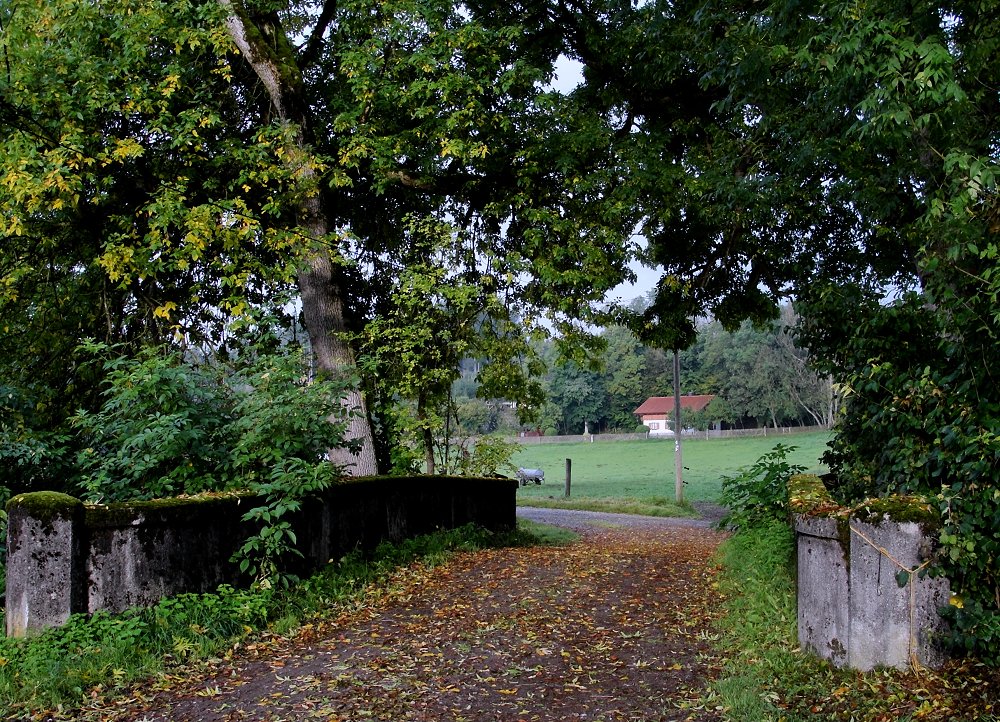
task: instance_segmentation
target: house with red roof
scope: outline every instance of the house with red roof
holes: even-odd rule
[[[674,432],[672,419],[675,401],[673,396],[655,396],[649,398],[634,411],[643,425],[647,427],[650,435],[661,435],[672,436]],[[701,411],[707,407],[715,397],[715,395],[682,395],[680,399],[682,420],[685,412],[693,413]]]

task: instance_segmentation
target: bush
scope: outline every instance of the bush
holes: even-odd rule
[[[457,471],[460,475],[491,477],[515,472],[517,467],[511,461],[512,457],[520,448],[520,444],[516,442],[510,442],[498,435],[486,435],[475,440],[471,453],[462,454],[457,465]]]
[[[252,348],[243,361],[234,365],[196,364],[186,361],[180,353],[149,349],[135,358],[110,357],[104,363],[107,374],[102,406],[94,413],[79,413],[73,420],[86,444],[79,456],[82,477],[79,489],[86,500],[97,502],[136,500],[232,489],[253,489],[256,483],[275,484],[275,465],[293,459],[327,469],[326,450],[344,445],[345,410],[341,402],[349,385],[343,381],[308,379],[308,367],[298,350],[278,354],[254,354]],[[102,344],[87,344],[90,353],[108,355],[113,350]]]
[[[792,476],[806,470],[803,466],[792,464],[787,461],[787,455],[797,448],[778,443],[771,452],[762,455],[753,465],[741,468],[739,475],[722,477],[722,491],[719,502],[730,510],[719,525],[739,529],[766,525],[774,521],[786,521],[788,514],[788,503],[789,499],[788,484]]]
[[[265,501],[243,517],[260,525],[260,531],[245,542],[235,561],[265,587],[281,579],[282,562],[295,555],[296,540],[286,517],[298,509],[303,499],[331,485],[343,472],[325,457],[329,449],[343,446],[348,412],[342,403],[349,384],[343,380],[310,380],[301,352],[258,353],[248,348],[243,361],[232,366],[188,363],[180,353],[150,350],[134,358],[111,357],[104,362],[107,378],[103,404],[96,413],[79,413],[73,420],[86,444],[79,457],[82,474],[80,489],[85,500],[104,503],[236,489],[255,491]],[[93,342],[86,347],[90,353],[108,355],[113,349]]]
[[[39,488],[61,488],[65,478],[71,475],[70,464],[73,456],[69,449],[69,437],[63,433],[39,428],[41,420],[37,418],[36,409],[43,405],[32,396],[30,390],[0,384],[0,465],[4,470],[4,485],[7,490],[18,493]]]
[[[184,362],[179,352],[164,353],[156,349],[146,349],[137,358],[110,357],[102,363],[107,374],[102,406],[94,413],[79,412],[72,420],[86,446],[77,454],[81,476],[80,489],[84,498],[94,503],[166,497],[183,493],[190,494],[230,487],[232,479],[223,472],[228,464],[228,449],[233,443],[226,438],[232,399],[231,391],[223,382],[220,369],[209,366],[195,366]],[[95,355],[106,355],[114,351],[104,344],[87,343],[83,349]]]

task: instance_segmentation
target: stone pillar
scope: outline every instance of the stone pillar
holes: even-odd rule
[[[841,536],[838,519],[830,517],[813,517],[799,514],[794,520],[797,537],[798,603],[798,637],[800,646],[839,667],[847,665],[851,620],[849,614],[850,583],[847,564],[848,560],[847,540]]]
[[[935,642],[935,635],[942,630],[943,621],[936,610],[948,603],[950,592],[948,580],[942,577],[934,578],[901,572],[916,570],[925,563],[929,545],[920,526],[914,522],[894,522],[887,516],[867,522],[851,518],[850,599],[851,628],[849,666],[866,672],[877,666],[904,668],[909,665],[911,652],[918,663],[933,667],[943,663],[944,654]]]
[[[64,624],[71,614],[86,611],[85,590],[80,533],[83,521],[83,503],[73,497],[53,492],[39,492],[15,496],[8,504],[6,615],[7,636],[22,637],[47,628]]]

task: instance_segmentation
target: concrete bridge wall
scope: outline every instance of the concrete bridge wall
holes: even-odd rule
[[[255,529],[241,518],[248,510],[261,504],[254,496],[234,494],[106,505],[88,505],[63,494],[43,492],[17,496],[8,503],[6,626],[8,636],[19,636],[64,623],[72,613],[115,612],[131,607],[153,605],[165,596],[186,592],[214,591],[219,585],[248,583],[230,559]],[[398,541],[416,535],[472,523],[496,530],[514,528],[516,480],[418,476],[352,479],[336,485],[305,504],[292,520],[303,558],[295,560],[294,573],[306,574],[357,549],[370,550],[383,541]]]

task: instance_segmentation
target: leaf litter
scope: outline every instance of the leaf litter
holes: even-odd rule
[[[83,718],[96,722],[210,722],[320,720],[326,722],[374,720],[561,722],[586,719],[595,722],[721,721],[721,710],[701,706],[707,685],[719,674],[722,662],[710,645],[713,622],[721,611],[713,554],[724,536],[704,528],[676,527],[585,529],[582,540],[569,546],[465,551],[432,568],[418,564],[400,570],[389,585],[366,596],[366,602],[303,626],[294,637],[265,636],[195,668],[174,672],[133,690],[127,699],[95,701]]]

